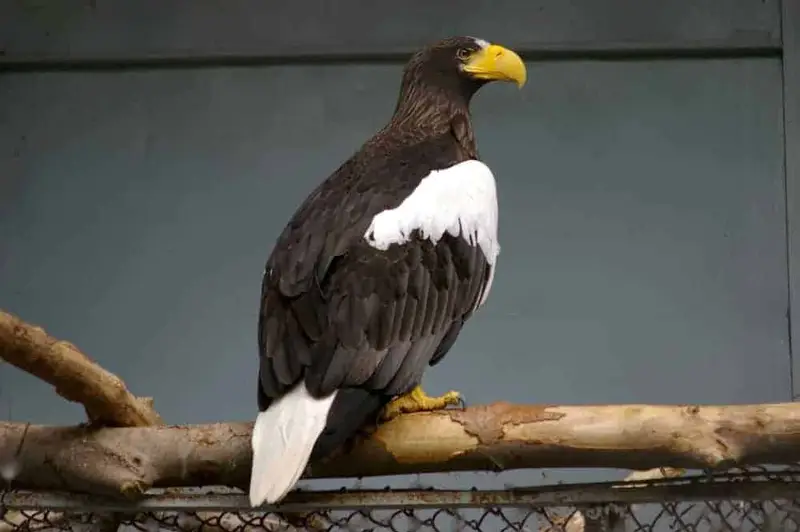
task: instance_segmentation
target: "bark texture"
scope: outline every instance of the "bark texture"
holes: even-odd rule
[[[51,337],[42,328],[29,324],[10,314],[0,310],[0,358],[54,386],[57,393],[65,399],[82,404],[92,426],[145,426],[162,424],[162,420],[153,407],[153,401],[149,398],[137,398],[130,393],[121,379],[105,370],[71,344]],[[30,516],[19,512],[9,512],[3,517],[7,522],[0,524],[0,532],[12,527],[20,529],[45,529],[51,525],[70,525],[70,518],[64,514],[50,516],[53,523],[35,523]],[[19,473],[24,464],[20,457],[25,442],[25,429],[16,449],[0,449],[0,476],[7,480],[12,479]],[[94,532],[103,532],[117,530],[122,519],[119,514],[96,515],[91,524],[83,527]]]
[[[65,399],[82,404],[91,423],[106,426],[144,426],[161,424],[162,420],[153,408],[152,400],[148,398],[138,398],[131,394],[120,378],[102,368],[70,343],[58,340],[48,335],[42,328],[28,324],[8,313],[0,310],[0,358],[54,386],[57,393]]]
[[[800,403],[726,406],[656,405],[580,406],[515,405],[503,402],[464,409],[404,415],[373,429],[326,461],[311,464],[308,477],[346,477],[474,470],[501,470],[549,467],[613,467],[638,470],[661,468],[724,468],[754,464],[790,464],[800,461]],[[73,345],[53,338],[41,329],[0,310],[0,358],[52,384],[63,398],[83,404],[90,419],[88,426],[52,427],[0,422],[0,475],[15,488],[64,490],[136,499],[151,487],[222,485],[245,488],[249,481],[251,423],[164,426],[149,400],[135,397],[118,377],[102,369]]]
[[[689,468],[725,468],[749,464],[790,464],[800,460],[800,404],[717,406],[546,406],[497,403],[460,410],[405,415],[385,424],[338,455],[310,467],[311,477],[348,477],[472,470],[501,470],[550,467],[612,467],[640,470],[662,467]],[[226,423],[201,425],[116,428],[31,426],[17,423],[0,423],[0,457],[12,457],[13,463],[0,466],[15,471],[14,486],[31,489],[60,489],[136,498],[150,487],[176,487],[218,484],[244,488],[249,480],[251,423]]]

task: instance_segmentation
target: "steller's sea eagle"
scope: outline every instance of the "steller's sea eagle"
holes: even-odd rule
[[[469,102],[478,89],[494,79],[524,85],[527,71],[519,56],[507,48],[473,37],[457,37],[439,41],[417,52],[405,66],[397,105],[387,125],[378,132],[309,195],[283,230],[265,266],[258,326],[259,357],[258,414],[252,435],[253,460],[249,496],[252,506],[279,501],[296,484],[310,459],[328,454],[379,415],[388,420],[400,413],[435,410],[461,402],[457,391],[431,398],[419,387],[426,368],[439,362],[454,344],[464,323],[486,299],[492,284],[499,249],[496,186],[492,172],[479,158],[470,118]]]

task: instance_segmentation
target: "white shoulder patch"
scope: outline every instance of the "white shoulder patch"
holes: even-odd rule
[[[384,251],[392,244],[401,244],[408,241],[412,232],[418,228],[423,237],[437,243],[446,232],[454,236],[461,236],[471,244],[480,246],[489,264],[493,266],[500,249],[497,232],[498,226],[498,210],[495,180],[491,171],[484,163],[476,160],[468,160],[445,169],[432,172],[422,180],[414,191],[397,208],[384,210],[374,217],[364,236],[369,245]]]

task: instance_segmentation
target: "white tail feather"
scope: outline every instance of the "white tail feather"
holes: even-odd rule
[[[308,462],[314,445],[325,427],[328,413],[336,396],[336,392],[327,397],[319,399],[312,397],[302,381],[285,395],[270,405],[268,409],[257,416],[252,435],[253,458],[249,494],[250,503],[254,507],[264,503],[272,504],[280,500],[291,490],[302,474]]]

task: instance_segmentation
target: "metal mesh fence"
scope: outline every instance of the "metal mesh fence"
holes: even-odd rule
[[[242,494],[223,489],[193,490],[170,490],[150,495],[136,504],[73,494],[5,491],[0,500],[0,532],[15,530],[43,530],[104,531],[108,530],[177,531],[337,530],[350,531],[535,531],[539,532],[640,531],[800,531],[800,467],[774,471],[761,469],[647,481],[542,486],[504,490],[405,490],[306,492],[292,494],[281,507],[268,512],[252,512]]]

